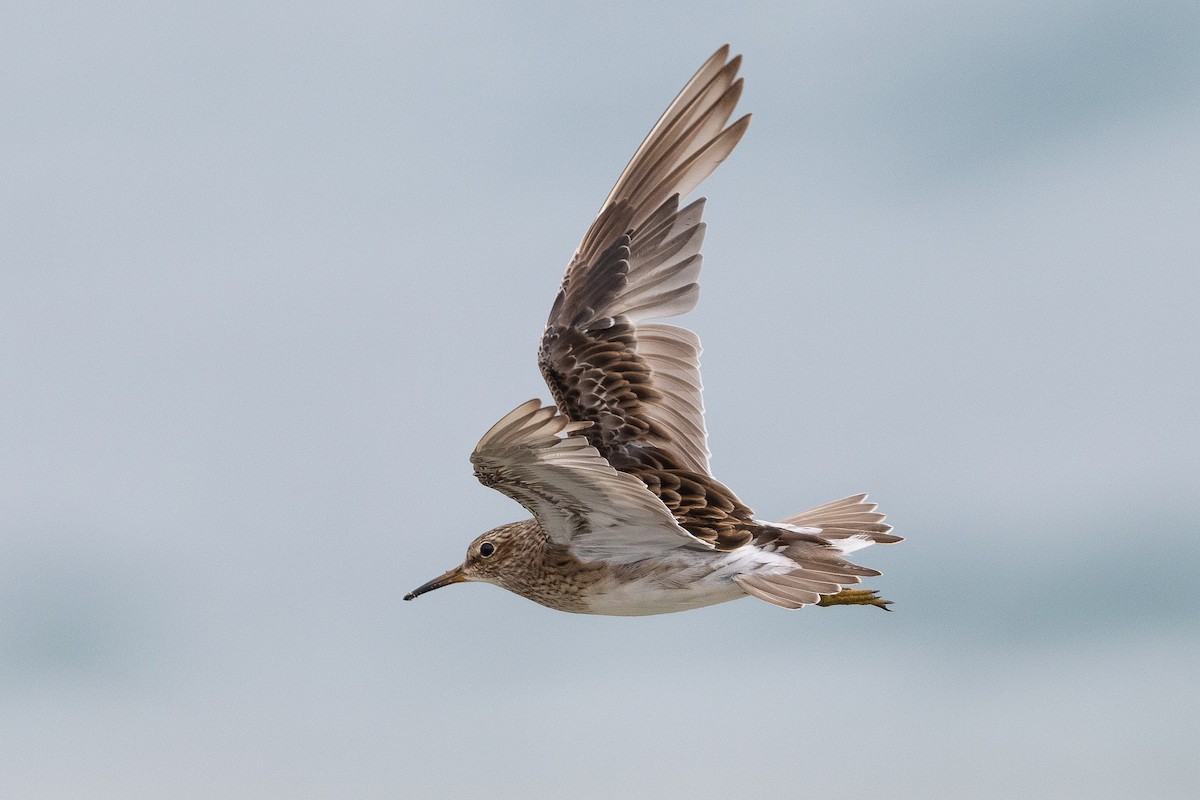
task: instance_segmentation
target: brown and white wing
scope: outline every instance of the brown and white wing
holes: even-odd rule
[[[680,526],[665,505],[637,478],[617,471],[582,437],[568,435],[588,427],[589,422],[572,422],[538,400],[527,401],[502,418],[483,436],[471,456],[478,481],[511,497],[530,511],[551,540],[566,546],[581,560],[603,559],[615,563],[632,561],[683,546],[711,549],[712,545],[691,535]]]
[[[748,127],[749,115],[727,125],[741,93],[740,56],[730,59],[727,45],[707,61],[673,101],[629,162],[571,260],[550,314],[539,351],[539,365],[561,412],[572,420],[594,423],[582,435],[620,471],[632,467],[677,468],[709,474],[699,366],[700,342],[690,330],[643,321],[685,313],[696,305],[703,235],[703,198],[680,208],[680,199],[697,186],[732,150]]]

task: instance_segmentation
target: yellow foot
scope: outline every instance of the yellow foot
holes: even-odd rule
[[[887,611],[892,610],[887,607],[891,601],[880,598],[875,590],[866,590],[844,589],[836,594],[823,596],[817,605],[822,606],[845,605],[872,605]]]

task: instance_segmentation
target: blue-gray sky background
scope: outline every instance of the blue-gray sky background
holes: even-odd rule
[[[0,50],[0,795],[15,798],[654,797],[1193,798],[1200,787],[1200,524],[1200,8],[1194,3],[872,3],[504,4],[16,3],[6,6]],[[520,401],[547,394],[533,352],[564,263],[629,155],[685,79],[723,41],[746,54],[744,109],[756,114],[746,139],[701,191],[710,198],[701,307],[684,320],[701,334],[714,470],[763,516],[775,517],[867,489],[908,541],[862,553],[897,612],[818,608],[790,614],[750,599],[656,619],[563,616],[486,585],[456,586],[405,605],[403,593],[459,561],[474,535],[524,513],[474,481],[466,456],[485,428]]]

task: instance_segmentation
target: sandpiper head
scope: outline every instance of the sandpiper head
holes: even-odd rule
[[[403,599],[411,600],[424,593],[455,583],[474,581],[486,582],[509,588],[508,574],[515,564],[527,561],[530,541],[529,533],[532,520],[512,523],[495,528],[483,534],[471,543],[463,563],[407,594]]]

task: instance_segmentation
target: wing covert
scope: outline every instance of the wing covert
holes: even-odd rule
[[[600,558],[616,563],[638,560],[651,554],[683,546],[711,549],[712,545],[693,536],[680,526],[665,505],[638,478],[617,471],[578,433],[590,424],[569,421],[552,407],[543,407],[538,400],[528,401],[507,414],[483,436],[471,456],[477,478],[486,486],[494,488],[525,506],[534,516],[548,537],[584,560]]]
[[[594,423],[582,435],[620,471],[636,467],[679,468],[707,475],[709,471],[699,366],[700,342],[690,330],[642,321],[682,314],[696,305],[704,228],[702,198],[680,208],[681,198],[697,186],[732,150],[747,128],[749,115],[727,125],[742,91],[739,56],[730,59],[727,45],[718,50],[691,79],[655,125],[617,181],[567,269],[547,323],[539,353],[539,365],[561,412],[572,420]]]

